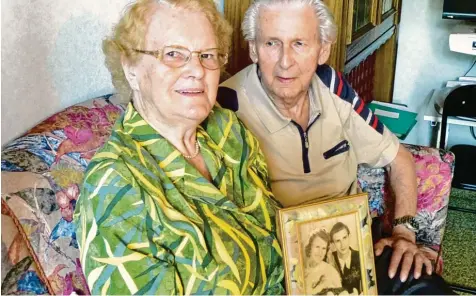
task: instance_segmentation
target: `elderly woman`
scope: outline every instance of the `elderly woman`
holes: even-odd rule
[[[305,293],[311,295],[333,293],[339,293],[344,290],[336,288],[342,288],[341,278],[337,270],[330,264],[325,261],[330,245],[330,239],[328,234],[323,229],[311,235],[309,239],[308,243],[305,247],[305,253],[306,257],[305,266],[305,275],[304,279],[305,283]]]
[[[257,141],[232,112],[220,108],[215,103],[221,68],[225,65],[230,41],[231,29],[210,0],[145,0],[132,3],[114,29],[112,37],[104,41],[104,49],[116,88],[132,99],[123,117],[116,124],[110,138],[92,160],[87,170],[76,212],[77,233],[83,270],[92,294],[282,294],[283,267],[280,248],[275,235],[274,215],[277,205],[269,189],[267,169]]]

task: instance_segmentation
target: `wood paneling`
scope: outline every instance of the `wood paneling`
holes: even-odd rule
[[[378,9],[379,7],[379,5],[378,0],[372,0],[372,11],[373,11],[371,15],[371,22],[373,26],[376,26],[377,24],[377,17],[379,13]]]
[[[394,22],[392,18],[387,18],[386,20],[359,38],[355,40],[348,46],[347,46],[345,62],[347,63],[367,48],[368,48],[377,40],[389,30],[394,26]]]
[[[230,23],[233,29],[232,43],[228,66],[227,67],[227,71],[231,76],[238,72],[251,63],[249,56],[248,49],[248,44],[244,39],[242,35],[241,28],[241,24],[243,20],[244,15],[252,0],[224,0],[225,4],[224,9],[224,13],[225,17]]]
[[[342,25],[347,22],[348,17],[346,12],[347,10],[348,1],[340,0],[324,0],[324,2],[329,8],[333,15],[338,28],[338,33],[336,43],[332,47],[331,55],[327,63],[335,69],[342,71],[344,67],[345,55],[346,48],[345,47],[345,39],[346,35],[345,33],[346,27]]]
[[[379,0],[378,9],[377,20],[377,24],[379,24],[383,22],[387,19],[391,17],[396,13],[396,17],[393,18],[395,24],[399,24],[400,14],[399,8],[400,9],[401,0],[392,0],[392,7],[389,11],[385,12],[382,16],[383,2],[383,0]]]
[[[376,63],[374,83],[374,96],[376,100],[386,102],[392,102],[394,79],[396,62],[397,42],[396,34],[394,34],[386,43],[377,50]]]

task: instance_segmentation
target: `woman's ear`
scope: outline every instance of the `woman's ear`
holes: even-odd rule
[[[331,50],[331,43],[323,43],[319,51],[318,64],[320,65],[325,64],[328,60],[330,56]]]
[[[124,73],[125,76],[130,86],[133,91],[139,91],[139,85],[136,73],[136,67],[130,65],[130,64],[126,57],[124,56],[125,55],[121,56],[121,62]]]
[[[249,44],[249,55],[253,63],[258,63],[258,57],[256,45],[255,41],[250,41]]]

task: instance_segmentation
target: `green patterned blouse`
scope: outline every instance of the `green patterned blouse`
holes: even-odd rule
[[[201,147],[201,152],[213,181],[210,182],[188,163],[178,150],[152,128],[130,104],[123,117],[117,122],[107,143],[92,159],[86,172],[75,214],[81,264],[92,294],[164,294],[168,295],[195,294],[281,294],[283,290],[281,283],[284,275],[281,250],[276,237],[275,222],[275,211],[278,206],[270,190],[267,168],[256,138],[250,133],[231,111],[216,106],[205,122],[197,128],[197,138]]]

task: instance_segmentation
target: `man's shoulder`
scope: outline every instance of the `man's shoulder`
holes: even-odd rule
[[[316,74],[325,87],[329,89],[331,93],[335,94],[337,96],[333,96],[339,98],[352,104],[357,95],[353,88],[341,72],[337,71],[327,64],[317,66]]]
[[[221,107],[231,110],[235,112],[239,109],[239,93],[244,87],[245,82],[253,69],[253,64],[245,68],[228,79],[220,84],[218,89],[217,96],[217,101]]]
[[[348,106],[349,103],[352,107],[352,110],[373,128],[380,134],[383,134],[384,128],[383,124],[382,124],[365,103],[357,94],[341,72],[335,70],[328,65],[320,65],[317,69],[316,73],[324,86],[328,88],[331,93],[331,98],[341,106]]]

